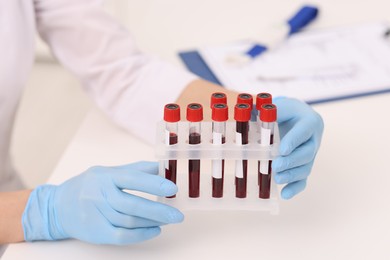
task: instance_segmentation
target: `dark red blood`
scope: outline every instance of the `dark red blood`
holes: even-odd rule
[[[249,130],[249,122],[236,122],[236,132],[241,133],[242,137],[242,143],[240,144],[248,144]]]
[[[247,190],[247,160],[243,160],[243,178],[239,178],[237,177],[235,178],[236,190],[236,197],[239,198],[246,198]]]
[[[243,178],[235,178],[236,190],[236,197],[239,198],[246,198],[247,190],[247,160],[243,160]],[[249,122],[236,122],[236,132],[241,133],[242,141],[242,145],[248,144],[249,130]]]
[[[217,198],[222,198],[223,196],[224,177],[224,160],[222,160],[222,178],[212,178],[212,197]]]
[[[259,161],[258,164],[258,176],[259,194],[259,198],[265,199],[269,199],[270,197],[271,183],[272,173],[271,175],[272,171],[271,164],[272,166],[272,160],[267,161],[269,162],[262,162],[264,163],[268,163],[268,174],[264,174],[260,172],[260,164],[263,163]],[[271,134],[270,143],[271,144],[273,144],[273,140],[274,136],[272,135]]]
[[[271,180],[271,176],[272,176],[271,172],[272,172],[271,166],[272,160],[268,161],[269,167],[268,174],[265,174],[258,172],[259,180],[259,198],[265,199],[269,199],[270,198]],[[258,169],[260,169],[260,160],[258,163]]]
[[[176,183],[177,173],[177,160],[169,160],[168,165],[168,169],[165,169],[165,178],[175,183]],[[178,140],[177,134],[173,133],[170,133],[170,138],[169,143],[170,145],[177,144]],[[174,195],[167,198],[172,198],[177,197]]]
[[[224,177],[224,166],[225,161],[223,159],[222,162],[222,178],[212,178],[212,197],[217,198],[222,198],[223,196]],[[223,136],[222,139],[222,144],[224,144],[226,140],[225,136]]]
[[[212,197],[217,198],[222,198],[223,196],[223,178],[212,178]]]
[[[189,197],[194,198],[196,198],[200,196],[200,160],[189,160]],[[198,133],[191,133],[189,136],[189,144],[200,144],[201,140],[201,135]]]

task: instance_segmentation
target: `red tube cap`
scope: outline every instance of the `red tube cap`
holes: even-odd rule
[[[225,104],[214,104],[212,108],[212,120],[215,121],[219,122],[223,122],[228,120],[228,106]]]
[[[187,106],[187,113],[186,117],[188,121],[193,122],[199,122],[203,120],[203,108],[201,104],[196,103],[192,103]]]
[[[179,105],[173,103],[165,105],[164,110],[164,121],[168,122],[172,122],[172,123],[180,121],[180,109]]]
[[[237,104],[246,104],[250,105],[250,109],[252,110],[253,104],[253,98],[251,94],[246,93],[242,93],[237,96]]]
[[[246,122],[250,120],[251,116],[251,109],[249,104],[236,104],[234,112],[234,119],[239,122]]]
[[[273,104],[263,104],[260,109],[260,120],[264,122],[275,122],[277,119],[277,107]]]
[[[210,107],[213,108],[213,105],[216,104],[227,104],[227,98],[225,93],[220,92],[216,92],[211,95]]]
[[[271,104],[272,102],[272,95],[268,93],[258,93],[256,97],[256,109],[259,110],[263,104]]]

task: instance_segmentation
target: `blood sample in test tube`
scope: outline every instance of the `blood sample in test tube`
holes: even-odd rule
[[[178,140],[178,123],[180,120],[180,109],[179,105],[171,103],[164,106],[164,111],[165,131],[165,145],[172,145],[177,144]],[[165,164],[165,178],[172,181],[172,182],[176,183],[177,173],[177,160],[168,160]],[[176,197],[174,195],[168,198]]]
[[[225,143],[226,137],[226,122],[228,119],[228,106],[225,104],[214,104],[212,108],[212,143],[215,145],[221,145]],[[219,198],[223,197],[224,177],[224,165],[225,161],[222,159],[217,159],[212,161],[212,197]]]
[[[220,92],[216,92],[211,95],[210,108],[212,109],[214,104],[227,104],[227,98],[225,93]]]
[[[272,95],[268,93],[262,92],[263,93],[258,93],[256,96],[256,109],[258,112],[258,114],[257,121],[261,120],[259,119],[260,113],[260,109],[263,104],[272,104]]]
[[[187,113],[186,117],[189,122],[189,145],[196,145],[201,143],[201,122],[203,119],[203,108],[201,104],[196,103],[192,103],[187,106]],[[200,160],[189,160],[189,198],[196,198],[200,196]]]
[[[264,146],[268,146],[273,144],[274,134],[274,130],[276,122],[277,116],[277,107],[273,104],[263,104],[260,109],[260,132],[261,134],[260,145]],[[259,198],[266,199],[270,198],[271,181],[271,177],[272,170],[271,166],[272,162],[271,160],[258,160],[259,185]]]
[[[236,145],[244,145],[248,144],[249,130],[249,123],[251,116],[251,109],[249,104],[236,104],[234,112],[234,118],[236,122]],[[236,160],[235,178],[236,192],[236,198],[246,198],[247,190],[247,160]]]
[[[262,105],[265,104],[272,104],[272,95],[268,93],[264,92],[260,93],[259,92],[256,96],[256,100],[257,120],[257,132],[260,133],[260,110]],[[258,185],[260,185],[260,173],[259,171],[258,178]]]
[[[251,94],[245,93],[239,93],[237,97],[237,104],[247,104],[250,106],[251,114],[253,109],[253,96]],[[255,121],[256,117],[254,112],[252,117],[252,113],[251,115],[251,121]]]

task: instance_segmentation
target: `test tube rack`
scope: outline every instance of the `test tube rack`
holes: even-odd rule
[[[176,207],[181,210],[232,210],[265,211],[271,214],[278,214],[279,210],[279,193],[276,185],[272,179],[271,185],[271,193],[269,199],[263,199],[259,198],[258,174],[257,164],[259,160],[274,160],[278,155],[278,151],[280,140],[278,127],[275,123],[274,136],[274,143],[269,146],[260,146],[260,136],[258,123],[254,122],[250,122],[249,131],[249,141],[247,145],[238,145],[235,143],[236,127],[236,122],[226,121],[226,140],[224,144],[217,145],[212,143],[212,122],[201,121],[201,134],[202,140],[200,144],[194,145],[190,145],[188,141],[188,122],[178,122],[178,144],[170,145],[165,144],[166,133],[165,128],[165,121],[160,121],[157,126],[156,149],[155,148],[156,157],[159,161],[159,175],[165,178],[165,165],[168,160],[177,160],[177,180],[178,192],[174,198],[159,197],[157,201]],[[224,189],[224,194],[222,198],[212,198],[212,186],[211,161],[221,159],[225,160]],[[248,171],[247,194],[247,198],[235,198],[235,160],[248,160]],[[191,199],[188,195],[188,160],[201,159],[200,197]]]

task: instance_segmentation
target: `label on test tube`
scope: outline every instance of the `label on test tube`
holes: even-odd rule
[[[165,131],[165,143],[166,145],[170,145],[170,132],[167,128]]]
[[[261,145],[264,146],[268,146],[271,142],[271,129],[261,128]],[[268,161],[262,161],[262,163],[260,163],[260,172],[263,174],[269,174],[269,165]]]
[[[263,146],[268,146],[271,142],[271,129],[267,129],[262,127],[261,130],[261,141],[260,145]],[[268,161],[260,161],[263,163],[260,163],[260,172],[263,174],[268,174],[268,169],[269,171],[268,165]]]
[[[235,166],[236,164],[236,168],[235,170],[237,179],[238,178],[244,178],[243,165],[243,160],[237,160]]]
[[[215,178],[221,179],[222,177],[222,160],[214,160],[212,163],[212,172],[213,170],[212,176]]]
[[[222,140],[223,136],[222,133],[219,133],[213,132],[213,144],[217,145],[221,145],[222,144]]]
[[[222,178],[222,164],[223,164],[222,160],[213,160],[212,163],[212,176],[215,178]],[[222,145],[222,140],[223,136],[222,133],[219,133],[213,132],[213,144],[218,145]]]
[[[269,146],[269,145],[271,142],[271,129],[261,128],[261,145],[264,146]]]
[[[165,132],[165,145],[170,145],[170,131],[166,129]],[[168,170],[169,170],[169,162],[167,159],[165,162],[164,160],[165,169]]]
[[[242,145],[242,134],[238,132],[236,132],[236,144],[238,145]]]
[[[245,177],[244,176],[243,167],[243,161],[241,160],[237,160],[236,163],[236,177],[241,178]],[[238,145],[242,145],[242,134],[238,132],[236,132],[236,144]]]

